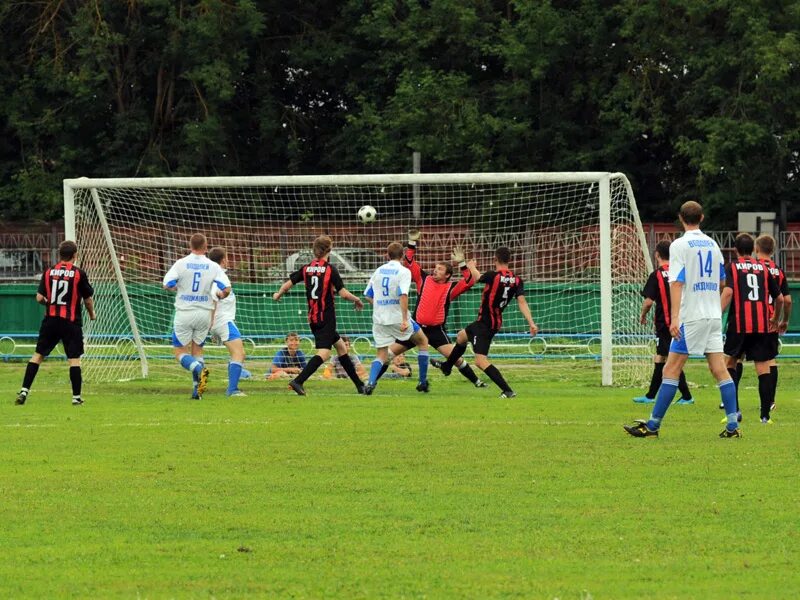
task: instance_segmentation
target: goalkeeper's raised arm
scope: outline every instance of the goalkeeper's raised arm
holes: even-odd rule
[[[467,260],[463,248],[458,246],[453,249],[451,256],[451,261],[457,264],[462,275],[462,279],[453,286],[449,295],[448,301],[453,300],[471,288],[477,281],[481,275],[477,268],[477,262],[473,259]]]

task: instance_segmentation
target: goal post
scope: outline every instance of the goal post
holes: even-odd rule
[[[266,364],[289,330],[307,336],[303,298],[292,292],[279,304],[270,297],[290,271],[307,261],[313,237],[325,233],[334,239],[333,259],[350,291],[360,294],[389,241],[403,241],[410,225],[423,230],[419,256],[423,268],[431,270],[437,261],[448,260],[452,246],[462,246],[484,272],[494,267],[493,250],[502,245],[512,249],[511,269],[521,277],[541,335],[532,340],[515,306],[506,308],[503,327],[492,348],[492,357],[520,362],[552,359],[600,361],[603,385],[634,385],[645,380],[653,352],[651,327],[639,324],[640,290],[653,265],[629,180],[620,172],[568,172],[564,173],[482,173],[170,178],[69,179],[64,181],[65,233],[79,244],[79,257],[96,289],[97,320],[86,322],[86,379],[92,381],[146,377],[154,367],[173,367],[170,340],[173,297],[160,286],[163,275],[175,260],[188,253],[188,236],[197,231],[207,234],[210,246],[226,246],[231,263],[230,274],[237,297],[237,323],[246,341],[248,360]],[[337,312],[339,330],[354,340],[357,353],[369,353],[370,310],[356,313],[343,303]],[[454,332],[475,319],[482,286],[477,286],[452,304],[447,331]],[[359,223],[356,214],[365,203],[376,207],[378,216],[374,223]],[[225,359],[225,351],[210,343],[206,350],[211,359]]]

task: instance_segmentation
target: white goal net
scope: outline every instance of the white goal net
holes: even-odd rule
[[[170,339],[174,296],[161,288],[161,279],[173,262],[188,253],[188,238],[195,232],[205,233],[211,246],[225,246],[231,263],[229,272],[237,297],[237,325],[242,332],[252,372],[260,376],[290,330],[305,336],[305,349],[311,350],[304,295],[296,288],[277,304],[270,297],[289,273],[309,261],[311,240],[324,232],[334,239],[333,260],[350,291],[360,294],[389,241],[405,241],[409,226],[423,230],[417,257],[425,270],[450,257],[452,246],[461,245],[482,272],[493,268],[493,251],[502,245],[512,249],[511,269],[523,278],[527,299],[542,333],[533,340],[514,303],[505,310],[503,327],[492,346],[492,357],[525,364],[553,359],[600,361],[604,384],[636,385],[646,378],[653,351],[651,327],[639,325],[640,290],[652,266],[631,189],[624,175],[605,173],[516,173],[141,179],[73,179],[64,182],[66,237],[77,240],[80,260],[96,290],[97,321],[86,321],[85,378],[90,382],[145,377],[156,368],[174,368]],[[371,337],[371,310],[357,312],[343,302],[337,309],[338,329],[353,341],[357,353],[368,354]],[[453,333],[476,318],[482,286],[477,286],[452,304],[446,329]],[[362,224],[356,214],[366,204],[378,210],[375,222]],[[227,353],[209,343],[208,357],[224,360]]]

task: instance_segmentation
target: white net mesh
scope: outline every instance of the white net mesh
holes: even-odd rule
[[[405,241],[407,229],[412,225],[424,231],[417,256],[424,268],[431,269],[436,261],[448,259],[453,245],[462,245],[483,271],[493,268],[493,249],[504,245],[512,249],[511,269],[524,279],[527,298],[542,334],[532,341],[525,322],[513,304],[505,311],[503,328],[492,346],[492,357],[525,361],[558,358],[599,360],[601,351],[600,232],[600,187],[597,182],[423,183],[416,186],[406,183],[337,184],[337,177],[328,177],[328,183],[293,185],[284,177],[281,184],[254,185],[245,177],[225,187],[115,187],[104,187],[101,180],[93,180],[91,188],[74,188],[75,232],[82,262],[95,286],[98,321],[86,322],[86,380],[95,381],[142,377],[143,369],[122,288],[127,294],[149,369],[174,368],[170,342],[173,296],[160,288],[161,278],[174,261],[188,253],[188,239],[195,231],[207,234],[210,246],[226,246],[231,264],[229,274],[237,295],[237,324],[244,337],[249,364],[256,374],[271,358],[289,330],[308,336],[304,296],[297,288],[277,304],[270,297],[289,273],[309,260],[311,240],[323,232],[334,238],[333,260],[349,289],[359,295],[390,241]],[[645,377],[652,355],[650,327],[639,325],[640,290],[648,274],[648,262],[624,178],[612,176],[610,206],[614,384],[638,384]],[[371,337],[371,310],[356,313],[349,304],[341,303],[337,311],[338,330],[352,339],[357,353],[368,354]],[[452,304],[447,329],[453,333],[476,318],[482,287],[477,286]],[[375,206],[378,218],[368,225],[357,219],[360,206]],[[207,346],[210,358],[225,359],[226,352]],[[112,246],[124,284],[120,286],[112,257]],[[109,243],[102,224],[98,202],[108,228]],[[418,210],[415,217],[415,186]]]

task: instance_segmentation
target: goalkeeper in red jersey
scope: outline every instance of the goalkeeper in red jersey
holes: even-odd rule
[[[462,277],[459,281],[451,281],[453,270],[452,264],[442,261],[436,263],[432,273],[422,270],[416,258],[417,247],[421,234],[419,230],[411,229],[408,235],[408,242],[403,262],[410,270],[417,290],[418,298],[413,318],[422,328],[429,341],[429,345],[434,348],[447,359],[454,347],[445,330],[445,325],[450,304],[456,298],[471,288],[480,276],[474,260],[467,261],[462,250],[455,248],[451,259],[458,264]],[[465,360],[459,359],[455,364],[461,374],[477,387],[487,387],[486,383],[482,382]],[[442,365],[431,360],[431,364],[435,366]]]

